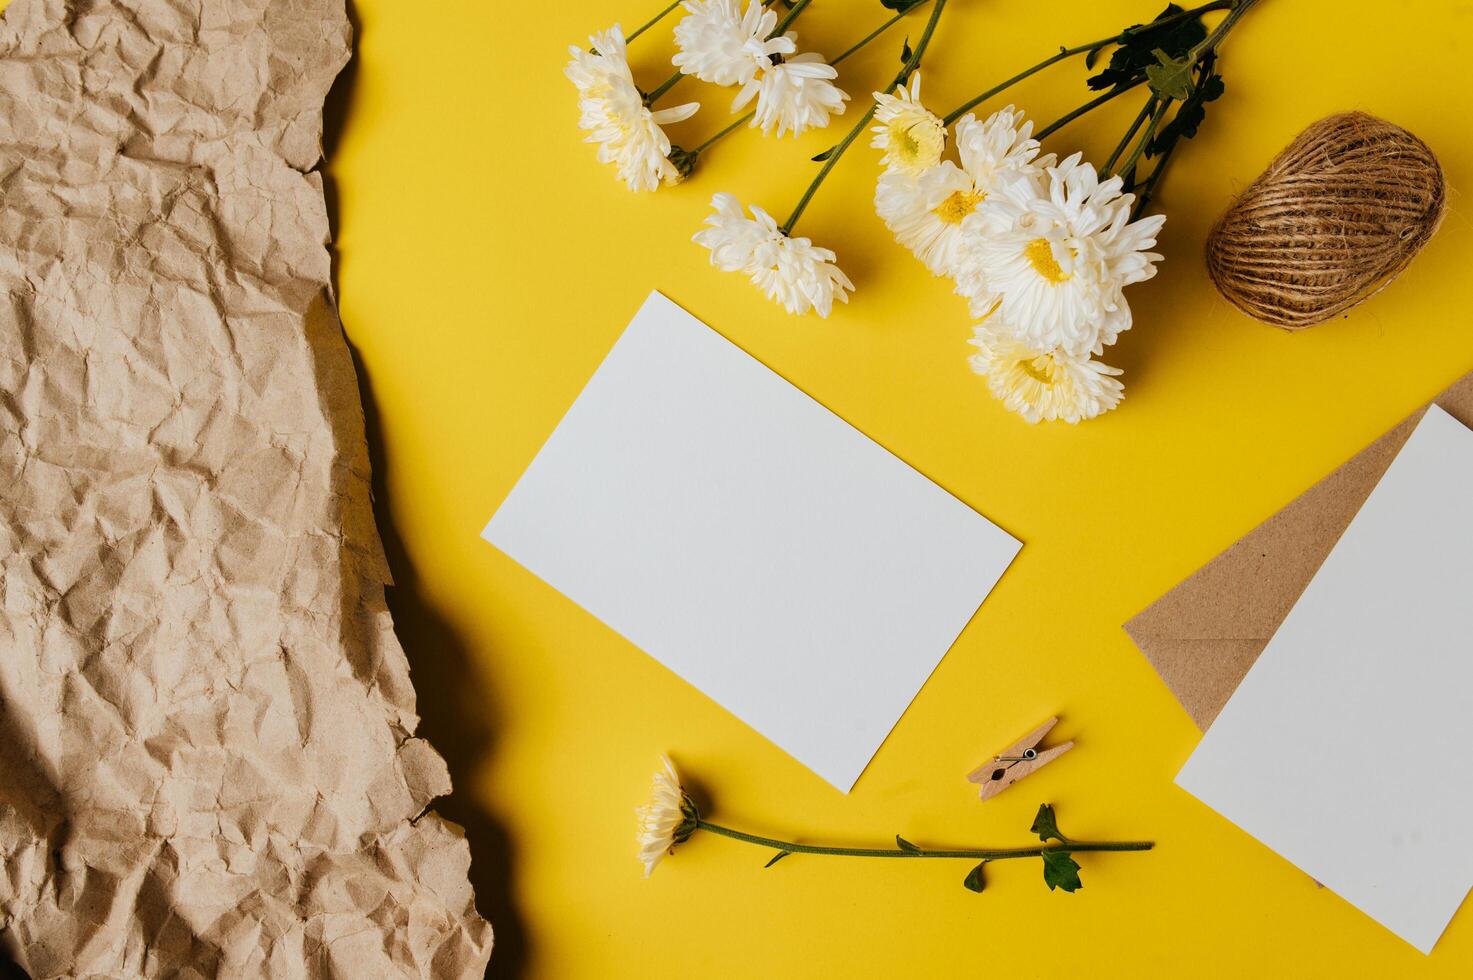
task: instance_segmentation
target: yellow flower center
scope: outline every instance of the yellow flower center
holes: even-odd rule
[[[898,158],[908,163],[914,162],[919,158],[921,151],[920,142],[912,132],[913,126],[901,126],[892,124],[890,138],[891,144],[895,149],[895,153]]]
[[[945,225],[958,225],[969,215],[986,196],[986,192],[958,190],[954,192],[932,211]]]
[[[1060,372],[1058,363],[1051,354],[1044,354],[1030,359],[1019,361],[1019,368],[1031,378],[1043,384],[1051,386],[1056,383]]]
[[[1051,244],[1046,238],[1033,239],[1025,248],[1024,254],[1035,271],[1051,284],[1057,285],[1068,280],[1071,276],[1064,272],[1054,255]]]

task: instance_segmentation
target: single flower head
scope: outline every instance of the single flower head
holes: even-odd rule
[[[694,802],[681,786],[677,772],[669,758],[661,756],[662,768],[654,773],[649,800],[636,810],[638,821],[639,858],[645,867],[644,876],[649,877],[663,857],[690,837],[698,827],[699,813]]]
[[[770,298],[784,306],[789,313],[800,314],[812,309],[827,318],[835,300],[846,302],[853,285],[835,263],[836,255],[831,250],[814,246],[807,237],[791,237],[783,232],[771,216],[755,205],[750,207],[751,218],[746,217],[739,202],[731,194],[717,193],[712,200],[713,214],[706,219],[705,228],[694,236],[694,241],[710,250],[712,264],[723,270],[745,274]]]
[[[795,137],[808,130],[827,126],[831,116],[842,114],[849,96],[831,83],[838,72],[814,52],[782,57],[776,57],[742,88],[732,105],[732,112],[740,111],[756,96],[757,104],[751,125],[779,137],[790,131]]]
[[[768,39],[777,24],[778,13],[765,7],[760,0],[749,0],[745,12],[740,14],[738,0],[685,0],[682,6],[687,12],[675,28],[674,35],[679,50],[671,61],[681,72],[718,85],[746,84],[771,63],[774,55],[784,56],[795,53],[795,45],[791,36]]]
[[[912,75],[910,89],[901,84],[895,95],[878,92],[873,93],[877,105],[871,146],[883,151],[882,162],[886,170],[916,175],[938,163],[945,143],[946,131],[943,122],[920,103],[920,71]]]
[[[969,257],[981,227],[972,217],[985,200],[995,196],[1013,195],[1026,198],[1036,194],[1037,176],[1029,171],[1001,171],[984,180],[945,159],[915,177],[899,172],[885,172],[876,185],[875,210],[900,243],[912,251],[934,275],[949,276],[974,284],[982,281]]]
[[[915,175],[896,170],[883,172],[876,185],[875,210],[898,241],[918,257],[935,276],[955,275],[961,255],[961,225],[986,195],[967,173],[951,161],[944,160]]]
[[[1006,324],[995,322],[995,315],[976,327],[972,343],[978,350],[969,361],[975,372],[986,377],[990,390],[1005,406],[1031,423],[1058,420],[1074,423],[1095,417],[1114,408],[1123,398],[1123,386],[1117,379],[1120,371],[1084,356],[1074,355],[1060,349],[1039,350],[1018,339],[1015,331]]]
[[[584,141],[597,144],[599,162],[616,164],[621,179],[634,191],[653,191],[662,182],[677,183],[683,174],[669,158],[672,146],[662,126],[689,118],[700,108],[698,102],[656,111],[646,107],[629,68],[623,33],[617,24],[611,29],[591,37],[592,51],[570,46],[571,59],[564,72],[579,92],[580,127],[589,133]]]
[[[1040,168],[1050,166],[1054,163],[1053,154],[1037,160],[1040,143],[1031,137],[1032,121],[1026,121],[1022,112],[1009,105],[980,122],[970,113],[957,122],[956,144],[962,166],[980,186],[987,187],[1001,179],[1017,175],[1034,173]]]
[[[968,221],[966,253],[958,289],[971,300],[974,316],[986,316],[996,308],[1003,321],[1017,325],[1020,339],[1037,350],[1063,349],[1071,354],[1099,353],[1130,326],[1130,312],[1122,294],[1123,286],[1150,278],[1161,256],[1144,250],[1154,246],[1164,215],[1129,222],[1134,195],[1121,193],[1122,181],[1118,176],[1100,182],[1094,168],[1075,155],[1046,169],[1047,179],[1037,194],[1004,194],[989,198]]]
[[[902,245],[910,249],[934,275],[958,276],[963,268],[968,243],[962,225],[990,195],[1013,192],[1028,197],[1041,193],[1042,174],[1034,163],[1039,144],[1030,138],[1031,126],[1010,106],[981,122],[969,114],[958,123],[956,140],[961,166],[943,160],[913,175],[897,168],[883,174],[876,185],[876,211]],[[1010,190],[1015,183],[1027,186]]]

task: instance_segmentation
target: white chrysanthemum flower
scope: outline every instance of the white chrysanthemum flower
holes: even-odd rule
[[[984,316],[996,308],[1005,322],[1018,325],[1020,339],[1038,351],[1061,348],[1071,354],[1099,353],[1131,325],[1130,311],[1122,292],[1124,286],[1152,277],[1161,255],[1149,252],[1165,219],[1160,215],[1129,223],[1133,194],[1122,194],[1119,176],[1100,182],[1095,169],[1076,154],[1046,170],[1048,181],[1043,193],[1037,196],[999,195],[982,204],[967,230],[968,248],[958,289],[971,300],[974,316]]]
[[[826,127],[831,116],[842,114],[849,96],[831,83],[837,76],[837,70],[828,64],[817,53],[804,53],[779,58],[764,68],[740,90],[732,105],[732,112],[738,112],[755,97],[757,104],[751,125],[779,137],[790,131],[795,137],[810,129]],[[788,38],[796,37],[790,32]]]
[[[878,92],[873,93],[877,106],[874,116],[872,147],[884,151],[881,162],[887,170],[915,176],[938,163],[945,144],[946,130],[942,120],[925,108],[920,101],[920,71],[913,74],[909,90],[902,84],[895,95]]]
[[[716,213],[708,217],[704,223],[707,227],[693,236],[693,241],[709,249],[711,263],[724,271],[748,273],[756,258],[757,252],[780,236],[775,223],[762,209],[754,207],[752,212],[767,220],[754,220],[747,218],[739,201],[732,195],[725,193],[714,194],[711,203]]]
[[[1015,332],[1006,325],[987,322],[976,327],[972,344],[979,349],[969,360],[974,371],[986,377],[990,390],[1005,406],[1031,423],[1058,420],[1074,423],[1095,417],[1114,408],[1123,399],[1123,386],[1116,378],[1122,372],[1083,355],[1074,355],[1060,349],[1039,351],[1018,339]]]
[[[698,102],[656,111],[646,107],[628,66],[624,35],[618,25],[590,38],[593,51],[570,47],[571,58],[564,73],[579,91],[580,127],[589,133],[584,141],[597,144],[599,162],[616,164],[621,179],[634,191],[654,191],[662,181],[676,184],[683,175],[670,159],[671,143],[661,126],[687,119],[699,109]]]
[[[1051,154],[1037,159],[1040,145],[1032,136],[1033,123],[1025,119],[1024,113],[1010,104],[981,121],[969,113],[957,122],[956,143],[964,168],[980,182],[986,184],[1001,174],[1022,172],[1031,167],[1040,168],[1053,165],[1055,157]]]
[[[1021,123],[1022,114],[1009,106],[980,123],[970,113],[958,123],[956,141],[961,167],[944,160],[914,176],[897,170],[883,174],[877,184],[875,203],[877,212],[901,244],[906,246],[936,275],[957,275],[961,268],[967,241],[961,225],[990,194],[1014,193],[1024,198],[1038,194],[1040,174],[1034,161],[1040,147],[1031,137],[1032,123]]]
[[[789,313],[800,314],[812,309],[827,318],[835,300],[846,302],[853,285],[835,263],[835,253],[828,249],[814,246],[808,238],[786,236],[771,216],[755,205],[750,207],[752,218],[746,217],[739,202],[730,194],[716,193],[712,200],[713,214],[705,220],[707,227],[694,236],[694,241],[710,250],[712,264],[725,271],[744,273],[769,297],[784,306]]]
[[[939,276],[955,274],[962,244],[960,229],[963,221],[983,198],[984,192],[977,190],[971,177],[951,161],[943,161],[916,176],[895,171],[883,173],[876,186],[875,210],[898,241],[916,255],[932,273]]]
[[[672,852],[674,847],[688,839],[697,827],[699,816],[695,804],[683,790],[677,773],[669,758],[661,756],[662,768],[654,773],[649,800],[636,810],[638,825],[639,858],[645,867],[644,876],[648,878],[665,855]]]
[[[570,46],[571,59],[564,69],[564,74],[577,88],[580,99],[601,99],[607,97],[627,76],[632,86],[632,75],[628,70],[625,40],[620,26],[616,24],[610,29],[590,37],[591,50]]]
[[[682,6],[688,12],[675,27],[674,34],[679,50],[672,60],[677,68],[704,81],[726,86],[751,82],[758,72],[771,64],[773,55],[786,56],[796,51],[792,35],[768,39],[778,20],[777,12],[764,7],[760,0],[749,0],[744,14],[740,13],[738,0],[685,0]]]

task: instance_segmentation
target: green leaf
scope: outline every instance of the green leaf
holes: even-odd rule
[[[829,148],[811,158],[812,162],[822,162],[830,158],[837,148],[837,145]]]
[[[1193,69],[1192,63],[1185,58],[1175,57],[1160,49],[1156,49],[1153,53],[1159,63],[1146,67],[1145,72],[1151,90],[1160,97],[1183,101],[1190,97],[1193,91],[1192,73]]]
[[[979,893],[983,891],[984,887],[983,871],[986,862],[984,860],[969,871],[964,880],[964,887],[973,892]]]
[[[1205,117],[1205,103],[1216,100],[1223,94],[1225,87],[1222,77],[1213,70],[1213,57],[1209,53],[1197,67],[1197,80],[1192,95],[1180,105],[1170,121],[1158,131],[1146,149],[1145,155],[1151,157],[1159,155],[1180,139],[1190,139],[1195,136]]]
[[[1038,835],[1041,841],[1046,842],[1053,839],[1063,842],[1067,841],[1058,828],[1054,811],[1052,805],[1046,803],[1041,805],[1030,829],[1034,833]]]
[[[913,52],[909,44],[908,37],[903,42],[903,44],[900,56],[900,61],[902,65],[908,65],[913,55]]]
[[[913,853],[921,853],[923,849],[897,834],[895,838],[896,844],[902,850]]]
[[[779,861],[793,853],[791,851],[781,850],[774,855],[764,866],[764,868],[770,868]]]
[[[1106,68],[1088,79],[1088,87],[1097,91],[1138,82],[1144,79],[1147,68],[1158,63],[1154,52],[1159,49],[1174,58],[1184,57],[1191,48],[1207,36],[1207,30],[1198,16],[1165,25],[1137,24],[1124,30],[1115,39],[1116,47]],[[1183,13],[1183,8],[1171,3],[1157,16],[1156,21]]]
[[[1080,867],[1072,858],[1070,852],[1060,850],[1046,851],[1042,854],[1044,879],[1051,891],[1057,888],[1071,893],[1083,887],[1078,874]]]
[[[884,8],[889,9],[902,14],[907,12],[926,0],[880,0],[881,4]]]
[[[1093,70],[1105,46],[1101,45],[1089,50],[1085,56],[1085,65],[1088,70]]]

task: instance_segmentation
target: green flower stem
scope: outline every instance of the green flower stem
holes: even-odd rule
[[[1205,53],[1215,50],[1237,22],[1258,0],[1234,0],[1228,14],[1213,31],[1189,52],[1188,61],[1194,65]]]
[[[626,43],[630,42],[656,25],[679,6],[682,0],[675,0],[662,10],[651,19],[630,34],[626,36]]]
[[[690,152],[694,155],[699,155],[726,136],[738,129],[751,120],[756,112],[749,112],[740,117]]]
[[[768,39],[779,38],[813,0],[798,0],[789,11],[781,18],[772,32],[768,35]]]
[[[1042,844],[1037,846],[1010,848],[949,849],[853,848],[803,844],[755,835],[708,822],[701,818],[696,827],[729,838],[785,852],[839,856],[885,858],[934,858],[967,859],[988,861],[1041,856],[1050,852],[1109,852],[1142,851],[1153,849],[1154,842],[1137,841],[1117,842],[1094,842],[1072,841]]]
[[[873,118],[877,107],[872,101],[870,106],[846,136],[828,154],[819,172],[804,193],[787,219],[781,226],[781,231],[786,235],[790,235],[794,226],[823,182],[845,152]],[[904,83],[919,66],[948,0],[936,0],[924,30],[909,58],[894,79],[883,91],[887,92]]]
[[[844,60],[880,36],[890,28],[901,21],[910,11],[924,5],[932,0],[920,0],[920,2],[902,12],[898,13],[832,60],[830,65],[837,65]]]
[[[1139,160],[1144,151],[1151,141],[1173,100],[1169,98],[1161,98],[1159,103],[1152,115],[1144,133],[1117,172],[1121,174],[1129,173]]]
[[[798,219],[811,201],[820,186],[847,149],[871,121],[878,107],[873,102],[847,135],[830,151],[820,170],[803,194],[780,229],[786,235],[790,235]],[[937,0],[937,11],[941,10],[947,0]]]
[[[1153,196],[1156,188],[1174,151],[1181,141],[1172,139],[1166,146],[1149,176],[1139,185],[1139,196],[1132,210],[1131,220],[1136,220],[1142,215]]]
[[[1141,78],[1122,86],[1118,86],[1087,102],[1044,127],[1033,135],[1034,139],[1041,141],[1077,118],[1129,91],[1143,83],[1145,79]]]
[[[1070,48],[1066,48],[967,101],[946,115],[943,121],[948,127],[969,110],[1044,69],[1058,62],[1119,40],[1122,35],[1118,33],[1109,37]],[[1230,9],[1251,4],[1255,0],[1214,0],[1208,3],[1141,26],[1155,29],[1217,10]]]
[[[676,71],[657,87],[644,96],[643,101],[646,108],[651,107],[660,98],[674,87],[685,76],[683,72]]]
[[[1143,123],[1151,116],[1155,109],[1157,98],[1153,93],[1146,101],[1130,126],[1104,164],[1100,172],[1102,176],[1109,176],[1112,172],[1115,164]]]

